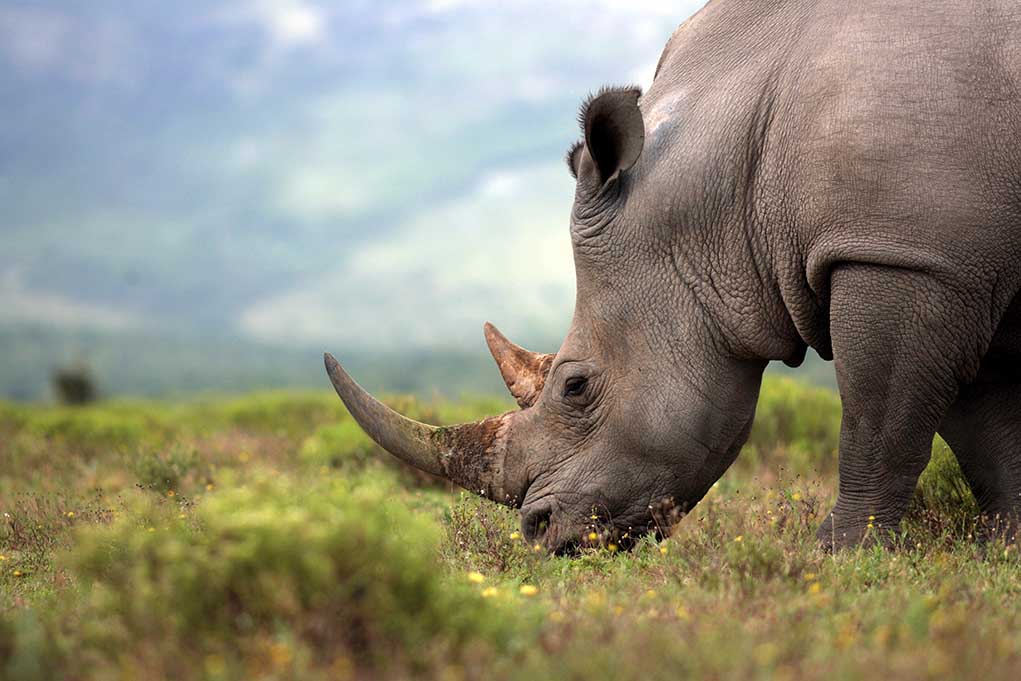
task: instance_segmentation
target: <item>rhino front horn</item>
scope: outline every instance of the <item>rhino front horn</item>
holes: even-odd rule
[[[332,355],[328,353],[324,356],[326,370],[333,386],[355,421],[377,444],[399,459],[430,474],[446,478],[472,492],[510,506],[519,506],[521,490],[508,483],[512,476],[508,475],[506,454],[510,427],[514,414],[506,414],[476,422],[447,427],[435,427],[406,418],[375,399],[355,382]]]
[[[531,352],[515,344],[508,339],[493,325],[487,322],[484,326],[485,337],[491,353],[511,394],[522,408],[527,408],[533,405],[541,393],[556,355]]]

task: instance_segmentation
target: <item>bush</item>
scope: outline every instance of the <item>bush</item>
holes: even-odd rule
[[[321,427],[303,441],[299,455],[303,462],[310,465],[357,470],[364,468],[368,463],[375,461],[384,454],[353,420],[349,418],[340,423]]]
[[[46,681],[50,679],[58,678],[52,644],[48,637],[46,629],[33,612],[10,611],[0,614],[0,679],[9,679],[21,681]]]
[[[85,364],[78,364],[58,370],[53,373],[52,380],[53,388],[58,400],[62,404],[72,406],[87,404],[96,400],[99,395],[91,372]]]
[[[193,448],[181,445],[176,445],[164,450],[143,452],[132,458],[131,465],[138,480],[139,484],[164,493],[181,488],[181,483],[199,464],[199,455]]]
[[[533,566],[538,557],[537,553],[524,541],[519,530],[520,523],[517,512],[504,506],[499,506],[469,493],[462,493],[445,514],[446,540],[443,545],[445,559],[451,563],[486,572],[504,572]]]
[[[972,531],[979,516],[980,510],[968,483],[961,470],[955,456],[947,444],[941,438],[934,440],[932,458],[920,477],[909,513],[909,519],[924,521],[933,529],[964,533]]]
[[[200,419],[216,430],[230,427],[255,432],[275,432],[288,435],[303,434],[320,424],[338,420],[344,412],[342,405],[336,396],[325,392],[305,393],[280,391],[259,393],[225,400],[208,400],[191,405],[192,409],[200,410]]]
[[[78,409],[63,408],[48,410],[32,410],[26,424],[25,432],[34,436],[43,438],[90,458],[112,451],[123,450],[137,446],[146,437],[150,430],[147,420],[142,414],[124,409],[104,407],[89,407]]]
[[[814,472],[828,473],[836,470],[837,452],[839,444],[841,410],[839,397],[830,390],[808,386],[787,378],[766,377],[762,385],[753,428],[741,458],[742,466],[753,470],[763,464],[780,466],[802,476]]]
[[[209,495],[193,516],[182,518],[177,505],[150,497],[146,506],[107,527],[96,526],[82,532],[71,562],[73,572],[87,585],[85,602],[68,620],[71,637],[63,653],[98,677],[146,671],[149,677],[193,677],[210,674],[210,664],[227,677],[247,677],[275,669],[281,676],[304,675],[311,669],[349,669],[401,675],[456,662],[473,651],[506,650],[521,619],[478,597],[465,582],[446,579],[436,560],[437,528],[390,500],[393,490],[375,480],[325,481],[300,485],[259,475],[251,484]]]

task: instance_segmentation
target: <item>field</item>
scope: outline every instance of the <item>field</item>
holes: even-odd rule
[[[278,393],[176,402],[108,402],[80,409],[0,404],[0,678],[21,679],[601,679],[919,679],[954,678],[1015,679],[1021,660],[1021,559],[1015,547],[972,538],[975,506],[949,451],[939,441],[896,549],[866,548],[829,555],[815,547],[814,530],[834,496],[839,407],[834,393],[773,377],[765,385],[752,438],[736,465],[663,543],[645,540],[627,554],[610,545],[586,550],[577,558],[551,558],[523,543],[515,514],[401,467],[366,439],[332,394]],[[509,404],[492,398],[428,404],[395,397],[390,404],[418,419],[447,424],[505,410]]]

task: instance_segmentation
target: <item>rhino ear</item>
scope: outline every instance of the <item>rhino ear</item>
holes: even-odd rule
[[[632,167],[637,161],[643,149],[645,134],[644,124],[638,102],[641,92],[639,88],[613,88],[602,90],[583,105],[579,118],[583,130],[588,159],[581,159],[577,166],[579,179],[592,179],[601,187]]]

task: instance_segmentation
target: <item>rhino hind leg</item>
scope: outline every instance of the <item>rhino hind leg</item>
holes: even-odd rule
[[[817,534],[823,546],[837,548],[867,542],[892,540],[914,493],[919,476],[929,460],[932,439],[957,396],[959,386],[975,377],[981,360],[981,347],[988,347],[989,339],[975,338],[984,314],[988,321],[988,312],[973,295],[921,272],[872,265],[848,264],[836,268],[831,275],[831,329],[838,382],[842,400],[842,417],[839,459],[839,490],[836,504]]]
[[[1018,296],[1001,324],[976,380],[962,389],[940,428],[940,433],[952,448],[979,504],[992,529],[1015,535],[1021,520],[1021,296]]]

